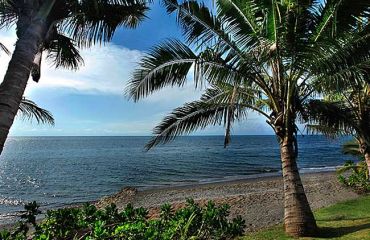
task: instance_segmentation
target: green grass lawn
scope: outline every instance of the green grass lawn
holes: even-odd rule
[[[370,196],[366,196],[358,199],[341,203],[325,208],[319,210],[315,212],[317,223],[320,229],[319,236],[315,238],[299,238],[302,239],[327,239],[370,240]],[[249,234],[241,238],[243,240],[253,240],[292,239],[284,234],[282,224],[274,227],[251,234]]]

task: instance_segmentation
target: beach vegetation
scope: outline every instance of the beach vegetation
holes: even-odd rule
[[[363,153],[362,153],[357,141],[350,141],[343,144],[342,149],[343,154],[349,154],[353,156],[359,158],[357,163],[351,160],[347,161],[344,165],[337,170],[338,178],[339,182],[345,185],[354,189],[359,193],[365,193],[370,192],[369,170],[366,162],[365,162]]]
[[[121,27],[134,28],[145,18],[145,14],[148,9],[147,1],[143,0],[67,0],[63,1],[51,0],[0,0],[0,29],[6,29],[12,26],[16,26],[17,41],[5,75],[0,87],[0,126],[0,155],[2,151],[9,132],[24,94],[25,89],[30,76],[36,82],[40,81],[41,63],[44,55],[57,68],[76,70],[84,63],[79,51],[82,48],[87,48],[93,45],[105,43],[111,41],[117,29]]]
[[[183,86],[188,82],[187,78],[192,72],[195,88],[206,90],[199,100],[187,103],[175,109],[154,128],[154,136],[147,145],[147,149],[171,141],[177,136],[190,133],[211,125],[222,125],[226,128],[224,146],[229,145],[233,123],[247,119],[248,111],[252,111],[264,117],[276,135],[280,148],[284,186],[284,227],[287,234],[295,237],[316,235],[317,231],[316,223],[304,190],[297,166],[298,148],[297,136],[299,120],[306,121],[308,117],[305,106],[314,96],[316,92],[315,85],[340,81],[351,76],[350,81],[362,80],[368,65],[363,63],[370,58],[370,25],[365,21],[361,31],[354,31],[360,18],[368,16],[369,12],[370,2],[358,0],[326,1],[285,1],[280,0],[262,1],[215,0],[215,9],[197,1],[162,0],[169,14],[176,14],[178,23],[183,32],[185,43],[178,40],[168,40],[156,46],[142,59],[127,88],[127,94],[133,101],[138,101],[165,87]]]
[[[335,81],[324,84],[317,85],[318,92],[325,94],[325,98],[320,100],[313,100],[308,105],[309,119],[308,130],[314,133],[320,133],[333,138],[343,136],[353,136],[355,142],[351,144],[353,154],[353,148],[357,148],[359,153],[367,166],[367,171],[370,172],[370,71],[368,69],[363,72],[363,77],[354,79],[350,76],[341,80],[344,82]],[[368,59],[365,58],[362,64],[366,66]]]
[[[193,200],[188,199],[185,207],[174,211],[170,204],[166,204],[161,207],[159,218],[148,217],[149,211],[143,208],[135,208],[129,204],[120,212],[114,204],[112,204],[104,209],[97,209],[94,205],[86,204],[80,208],[67,208],[47,211],[45,218],[40,223],[36,222],[36,215],[40,214],[39,207],[35,202],[26,205],[26,210],[22,217],[23,220],[18,223],[18,227],[11,231],[5,230],[0,233],[0,239],[5,240],[22,240],[29,239],[46,240],[83,239],[87,240],[114,239],[140,240],[144,239],[153,240],[197,240],[232,239],[243,234],[245,226],[245,221],[240,217],[229,220],[229,205],[223,205],[217,206],[211,201],[202,207]]]
[[[347,161],[342,167],[337,170],[339,182],[343,184],[356,190],[356,192],[363,193],[370,192],[370,183],[368,179],[368,170],[367,165],[365,161],[360,161],[357,163],[352,162],[354,161]]]
[[[370,207],[370,196],[366,196],[356,199],[336,204],[332,206],[321,209],[315,212],[315,216],[318,224],[319,230],[317,237],[311,238],[298,238],[301,239],[311,240],[326,239],[349,240],[360,240],[369,239],[370,233],[370,211],[368,210]],[[282,240],[295,239],[297,238],[292,238],[285,234],[280,225],[271,228],[258,231],[259,232],[247,234],[245,237],[240,238],[240,240]]]

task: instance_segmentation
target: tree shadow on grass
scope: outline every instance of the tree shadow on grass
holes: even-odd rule
[[[353,226],[343,227],[323,227],[319,229],[319,232],[318,237],[325,238],[329,238],[340,237],[359,231],[366,229],[370,229],[370,223],[366,223],[366,224],[357,225]]]

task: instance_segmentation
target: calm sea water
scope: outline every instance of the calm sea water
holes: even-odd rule
[[[11,137],[8,141],[3,154],[0,158],[0,222],[8,221],[15,213],[23,208],[23,204],[35,200],[45,208],[49,208],[95,200],[105,195],[113,194],[126,186],[132,186],[140,188],[149,188],[165,186],[217,181],[228,179],[244,178],[250,175],[280,171],[279,149],[274,136],[234,136],[230,147],[223,149],[223,136],[209,136],[205,137],[181,137],[174,142],[157,148],[146,153],[143,148],[149,137]],[[321,136],[306,136],[299,138],[300,146],[299,167],[303,170],[317,170],[328,169],[342,164],[348,157],[341,154],[340,145],[344,140],[329,140]]]

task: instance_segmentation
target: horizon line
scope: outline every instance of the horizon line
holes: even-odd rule
[[[7,137],[152,137],[155,135],[11,135]],[[215,134],[212,134],[208,135],[185,135],[175,136],[178,137],[208,137],[212,136],[217,137],[223,137],[226,135]],[[231,136],[277,136],[274,134],[235,134]],[[322,134],[300,134],[297,136],[313,136],[317,135],[318,136],[322,136]]]

